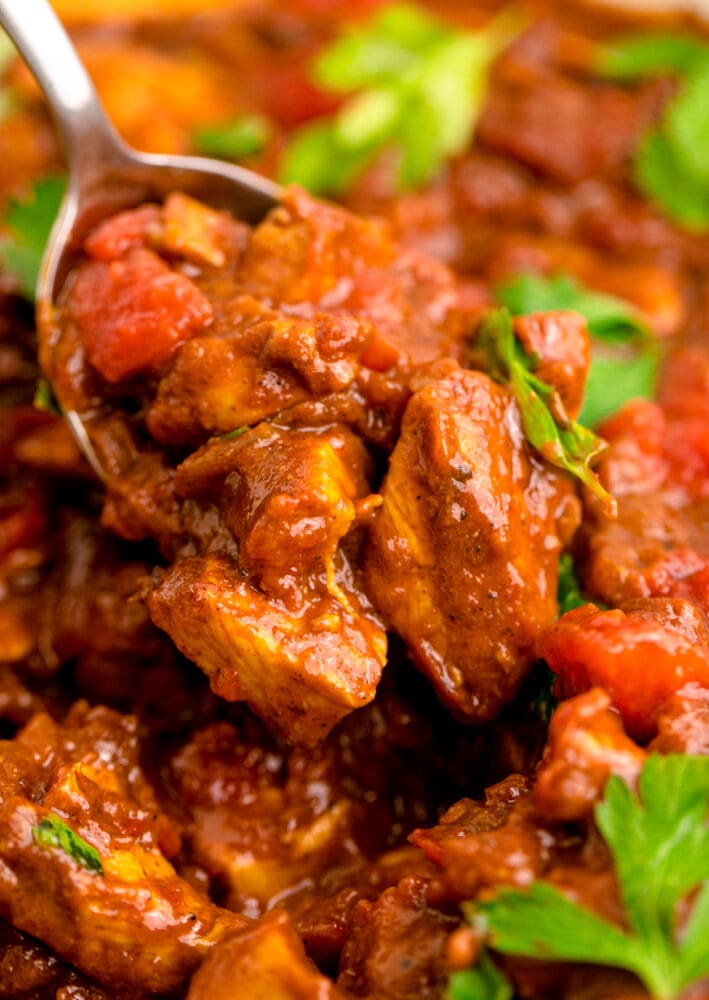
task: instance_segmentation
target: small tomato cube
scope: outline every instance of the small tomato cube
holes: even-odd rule
[[[209,324],[213,316],[211,304],[189,278],[171,270],[157,255],[145,249],[134,249],[123,259],[109,263],[94,261],[85,264],[78,273],[71,292],[70,308],[81,332],[89,362],[107,381],[115,383],[139,373],[158,374],[175,351],[185,342]]]

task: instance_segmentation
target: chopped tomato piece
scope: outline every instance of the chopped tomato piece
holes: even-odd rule
[[[117,260],[131,249],[147,245],[162,230],[162,209],[156,204],[147,204],[134,209],[119,213],[97,226],[85,241],[84,248],[87,254],[97,260],[110,261]]]
[[[654,733],[656,716],[664,701],[690,681],[709,688],[709,653],[685,635],[655,622],[616,610],[603,611],[589,604],[566,613],[553,625],[542,631],[538,643],[538,652],[558,676],[560,692],[565,696],[575,695],[595,686],[605,688],[621,715],[627,731],[639,740],[649,739]]]
[[[118,382],[139,372],[158,373],[178,347],[205,327],[212,319],[212,306],[191,280],[173,271],[155,254],[147,250],[134,249],[124,259],[108,263],[96,261],[85,264],[79,272],[72,290],[72,310],[81,330],[89,361],[108,382]]]

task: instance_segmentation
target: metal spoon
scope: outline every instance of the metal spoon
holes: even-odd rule
[[[69,171],[69,185],[43,256],[36,293],[38,325],[50,323],[54,302],[89,230],[106,217],[149,200],[162,201],[170,191],[183,191],[217,208],[226,208],[243,221],[258,222],[280,199],[282,192],[278,185],[246,169],[207,158],[149,154],[134,150],[123,142],[108,119],[94,87],[70,39],[47,0],[0,0],[0,24],[8,33],[40,85],[64,141]],[[80,448],[99,478],[106,478],[79,415],[72,409],[64,413]]]

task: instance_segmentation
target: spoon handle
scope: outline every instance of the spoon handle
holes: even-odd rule
[[[5,29],[38,82],[54,115],[63,139],[72,177],[80,188],[111,155],[120,154],[123,144],[106,116],[96,91],[64,28],[47,0],[0,0],[0,26]]]

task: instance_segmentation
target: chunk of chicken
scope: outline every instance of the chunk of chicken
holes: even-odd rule
[[[235,440],[216,442],[192,456],[178,471],[175,489],[195,498],[223,483],[219,501],[225,521],[238,546],[238,554],[187,558],[175,564],[149,599],[153,620],[210,676],[214,692],[230,700],[243,700],[291,741],[311,745],[319,741],[346,713],[372,700],[386,657],[386,636],[358,589],[340,543],[359,518],[366,517],[379,500],[366,496],[365,453],[361,443],[346,430],[334,428],[321,433],[286,431],[264,425]]]
[[[188,854],[216,880],[230,909],[253,916],[262,912],[273,899],[312,881],[339,862],[351,860],[355,850],[352,838],[351,801],[343,795],[333,780],[329,759],[293,751],[287,762],[279,752],[241,739],[238,731],[229,723],[213,723],[184,746],[171,762],[171,781],[191,819],[187,848]]]
[[[61,726],[45,715],[36,716],[14,740],[0,744],[0,912],[20,929],[44,941],[56,954],[102,984],[142,993],[171,991],[181,985],[216,941],[242,919],[215,906],[178,876],[167,858],[179,849],[179,841],[165,816],[157,810],[153,792],[140,771],[135,720],[102,708],[91,709],[79,702]],[[47,828],[63,831],[59,837],[47,832]]]
[[[307,958],[301,941],[284,911],[277,910],[268,914],[256,923],[228,937],[204,963],[194,977],[187,995],[187,1000],[230,1000],[237,995],[253,1000],[344,1000],[343,996],[330,979],[320,974],[314,964]]]
[[[440,698],[458,717],[478,723],[494,718],[515,694],[533,659],[536,633],[555,618],[558,559],[562,516],[576,509],[567,479],[536,459],[526,446],[518,409],[510,393],[479,372],[464,371],[455,366],[412,396],[383,487],[384,503],[371,528],[365,556],[367,591],[387,622],[403,637],[416,664],[432,681]]]

